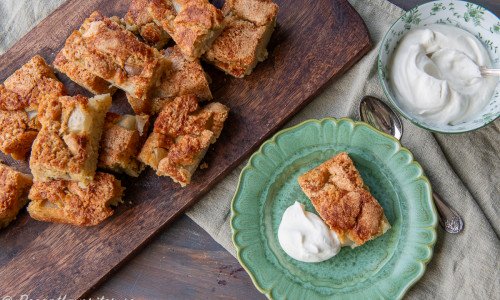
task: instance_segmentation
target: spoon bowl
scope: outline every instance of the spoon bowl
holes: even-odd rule
[[[386,104],[381,100],[372,96],[366,96],[360,101],[359,112],[361,120],[368,123],[377,129],[387,134],[389,134],[400,140],[403,133],[403,126],[401,120],[395,112]],[[433,192],[433,197],[439,216],[439,222],[445,231],[452,233],[458,233],[463,231],[464,223],[459,214],[452,208],[437,194]]]
[[[400,140],[402,136],[403,126],[401,120],[393,111],[388,105],[376,98],[371,96],[367,96],[361,101],[359,111],[361,120],[370,124],[381,131],[388,134],[393,136],[397,139]]]

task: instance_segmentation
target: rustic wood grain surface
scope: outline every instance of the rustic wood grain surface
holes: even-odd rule
[[[209,68],[213,82],[212,87],[214,98],[230,107],[231,112],[221,137],[205,158],[210,168],[197,171],[189,188],[181,189],[168,178],[157,178],[150,169],[137,179],[122,178],[127,190],[124,205],[118,208],[114,216],[99,226],[83,228],[33,221],[24,211],[7,229],[0,231],[0,294],[17,296],[28,293],[31,298],[56,298],[62,294],[73,299],[85,295],[146,244],[162,229],[220,180],[288,119],[311,100],[327,82],[347,69],[371,48],[365,25],[346,0],[287,1],[276,0],[280,7],[277,29],[269,46],[270,57],[258,66],[252,75],[242,79],[230,78]],[[51,62],[69,34],[94,10],[99,10],[106,15],[124,15],[130,0],[69,0],[32,30],[0,58],[0,80],[4,79],[35,54],[40,54]],[[193,285],[174,270],[169,282],[178,282],[177,291],[188,297]],[[230,285],[241,271],[228,264],[219,266],[221,275],[228,273],[229,278],[218,281],[218,286]],[[145,276],[147,282],[154,282],[164,270],[156,268],[141,272],[129,289],[137,291],[139,278]],[[114,96],[113,112],[130,112],[122,92]],[[188,255],[172,256],[172,269],[179,271]],[[192,264],[192,270],[202,273],[209,259],[202,253],[196,260],[205,261],[205,265]],[[184,245],[183,241],[193,241],[187,232],[180,236],[170,249]],[[61,76],[71,94],[84,92]],[[6,157],[0,157],[21,170],[27,171],[27,164],[14,162]],[[171,292],[164,292],[156,297],[177,297]],[[197,282],[210,282],[207,276]],[[150,294],[136,297],[155,298]]]
[[[121,299],[126,297],[137,299],[237,299],[266,299],[255,288],[248,275],[241,269],[237,260],[218,244],[201,228],[193,222],[186,216],[181,216],[172,226],[165,230],[142,251],[100,287],[91,294],[92,298],[104,296],[110,298]],[[500,16],[500,1],[496,0],[474,1],[485,7]],[[427,2],[426,0],[389,0],[404,9],[409,9],[419,4]]]

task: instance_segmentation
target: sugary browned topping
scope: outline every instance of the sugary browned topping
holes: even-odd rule
[[[124,22],[129,26],[141,26],[153,22],[153,19],[148,10],[148,7],[150,0],[132,0],[130,4],[129,8],[124,18]]]
[[[253,67],[259,59],[257,52],[260,42],[266,31],[266,27],[262,26],[255,26],[253,23],[243,20],[236,19],[231,16],[225,19],[228,20],[226,28],[214,42],[211,49],[205,55],[208,61],[212,62],[219,68],[236,77],[242,77],[246,74],[248,69]]]
[[[23,97],[16,93],[7,89],[6,89],[4,85],[0,84],[0,110],[7,111],[11,111],[22,110],[28,107],[29,107],[29,100],[27,97]]]
[[[93,74],[79,64],[69,61],[64,55],[62,50],[57,55],[53,63],[54,67],[60,72],[63,73],[76,83],[94,94],[112,94],[116,91],[116,87],[112,86],[105,80]]]
[[[28,199],[27,195],[32,182],[31,178],[29,176],[19,172],[1,163],[0,164],[0,228],[4,227],[14,219],[22,207],[26,204]]]
[[[31,217],[40,221],[64,223],[82,226],[88,226],[97,225],[113,214],[113,211],[110,206],[118,204],[121,200],[123,189],[119,180],[115,179],[112,175],[104,173],[97,173],[94,179],[88,186],[83,187],[77,182],[71,181],[57,180],[46,182],[35,182],[29,194],[29,197],[31,201],[28,207],[28,211]]]
[[[258,26],[265,26],[268,24],[272,24],[275,22],[278,11],[278,6],[270,0],[226,0],[222,10],[225,16],[232,15],[237,17],[237,18],[251,22]]]
[[[128,30],[140,35],[146,43],[158,49],[163,48],[168,41],[170,37],[161,27],[154,23],[154,21],[149,11],[148,7],[150,0],[132,0],[127,13],[124,17],[124,21]]]
[[[225,17],[226,26],[222,33],[217,37],[213,44],[211,49],[206,52],[205,58],[216,66],[232,76],[241,77],[250,74],[257,63],[267,58],[267,52],[266,48],[275,26],[278,9],[278,6],[270,0],[227,0],[224,5],[223,10]]]
[[[174,7],[174,2],[171,0],[149,0],[148,7],[148,11],[153,19],[155,23],[156,23],[160,26],[170,35],[175,32],[175,28],[173,26],[173,22],[180,8],[177,4]]]
[[[0,85],[0,110],[6,110],[10,111],[27,109],[28,107],[36,109],[41,97],[46,96],[59,96],[64,94],[64,86],[56,78],[52,70],[41,56],[36,55],[29,61],[5,80],[4,85]]]
[[[363,188],[364,184],[362,179],[347,153],[342,152],[326,162],[304,174],[300,178],[301,185],[309,191],[315,193],[319,192],[326,187],[328,187],[334,190],[339,190],[352,191],[358,188]],[[330,183],[330,187],[326,185]]]
[[[28,114],[23,111],[0,111],[0,150],[5,153],[10,155],[15,159],[19,160],[24,159],[31,148],[33,142],[38,134],[38,129],[30,127],[30,122]]]
[[[87,149],[89,144],[88,131],[80,133],[72,132],[68,131],[68,126],[69,114],[77,108],[82,111],[82,122],[84,122],[85,114],[90,115],[91,112],[87,106],[87,98],[79,95],[74,97],[64,97],[43,103],[41,107],[40,121],[43,127],[37,138],[33,148],[30,163],[36,180],[43,180],[45,176],[37,174],[37,164],[43,173],[43,168],[54,169],[67,173],[80,173],[85,166],[85,162],[88,158],[90,154]]]
[[[159,176],[169,176],[183,186],[190,183],[191,177],[211,143],[214,141],[212,132],[205,130],[201,134],[196,136],[188,135],[184,135],[179,137],[168,151],[168,153],[159,163],[157,172]]]
[[[4,85],[0,85],[0,127],[0,150],[16,159],[24,159],[31,146],[32,143],[35,138],[39,128],[37,117],[38,104],[46,98],[54,97],[58,97],[65,94],[64,85],[57,80],[52,70],[46,63],[43,58],[37,55],[16,71],[11,76],[5,80]]]
[[[156,23],[166,30],[176,43],[184,55],[190,60],[200,57],[210,46],[214,39],[224,27],[222,12],[206,0],[151,0],[149,10]]]
[[[19,69],[13,73],[10,77],[5,80],[4,84],[7,89],[17,94],[22,97],[28,97],[32,91],[38,84],[39,80],[45,78],[49,78],[57,80],[53,72],[42,57],[38,55],[36,55]]]
[[[65,96],[44,101],[41,105],[39,119],[42,127],[33,145],[30,163],[31,169],[36,181],[46,181],[52,179],[76,180],[86,183],[92,180],[96,170],[99,142],[101,137],[105,115],[111,104],[111,96],[107,95],[100,95],[90,99],[79,95],[73,97]]]
[[[357,247],[384,233],[389,225],[385,216],[382,208],[378,202],[367,190],[361,177],[347,153],[343,152],[306,173],[300,176],[298,180],[301,187],[305,194],[310,198],[312,203],[322,218],[338,235],[340,240],[344,243],[348,240],[353,241]]]
[[[140,99],[147,98],[150,89],[157,81],[169,63],[157,50],[141,42],[130,32],[115,20],[102,16],[99,12],[95,12],[85,20],[79,31],[75,31],[67,40],[62,52],[67,59],[82,66],[95,75],[104,79],[135,97]]]
[[[209,82],[207,76],[202,67],[198,59],[191,61],[187,60],[177,46],[176,46],[165,49],[161,53],[172,62],[172,68],[166,72],[159,85],[153,92],[155,97],[164,98],[171,98],[182,95],[192,94],[196,96],[201,100],[212,100],[212,95],[209,86]]]
[[[144,39],[145,42],[155,48],[160,49],[164,47],[167,43],[169,41],[170,37],[166,31],[165,31],[155,23],[149,23],[140,27],[139,32],[140,36]]]
[[[196,96],[200,100],[211,100],[212,96],[209,85],[208,75],[204,71],[198,59],[190,61],[185,58],[178,47],[176,46],[162,50],[162,54],[172,62],[171,68],[165,72],[159,82],[158,86],[152,89],[151,94],[152,98],[150,102],[141,101],[138,99],[134,99],[129,95],[126,97],[136,113],[146,113],[158,114],[165,103],[172,100],[176,97],[182,95],[187,95],[191,94]]]
[[[70,179],[69,173],[73,173],[77,174],[83,172],[85,167],[85,162],[89,157],[90,153],[86,150],[90,140],[85,136],[81,136],[72,134],[68,135],[70,139],[67,144],[57,133],[57,131],[45,130],[42,129],[37,138],[32,151],[31,160],[30,164],[32,165],[33,173],[37,180],[49,180],[53,178],[59,178],[59,175],[50,176],[50,172],[44,173],[45,168],[55,169],[57,173],[64,173],[63,178]]]
[[[121,173],[123,172],[131,176],[138,177],[142,169],[142,164],[137,160],[137,156],[146,136],[147,130],[149,126],[149,118],[147,115],[137,116],[126,115],[122,116],[112,113],[108,113],[106,117],[105,129],[102,137],[99,158],[98,167],[107,169]]]
[[[62,96],[66,94],[63,84],[57,80],[50,78],[43,78],[38,81],[38,83],[32,90],[29,99],[29,109],[36,110],[40,102],[44,101],[45,98],[52,98]]]
[[[228,109],[223,105],[219,103],[213,103],[208,105],[204,108],[200,109],[196,97],[192,95],[184,95],[176,98],[165,105],[155,122],[154,127],[154,131],[174,138],[183,135],[199,135],[205,130],[213,131],[217,139],[227,116]]]
[[[200,109],[196,97],[191,95],[177,97],[172,101],[165,104],[154,125],[153,133],[148,138],[139,155],[139,160],[157,170],[157,174],[161,176],[165,175],[184,186],[189,183],[191,177],[208,148],[219,136],[228,114],[228,108],[219,103],[212,103]]]

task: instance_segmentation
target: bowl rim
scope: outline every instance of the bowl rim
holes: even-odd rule
[[[383,47],[395,25],[400,22],[407,12],[415,8],[429,5],[433,3],[437,3],[444,2],[441,0],[434,0],[413,7],[405,11],[390,27],[385,33],[378,50],[377,63],[377,72],[379,81],[386,97],[388,98],[390,106],[406,119],[415,125],[419,127],[435,133],[450,134],[458,134],[475,131],[484,127],[494,122],[500,117],[500,112],[498,115],[487,122],[480,124],[479,126],[468,129],[451,131],[440,130],[436,128],[422,124],[420,121],[416,120],[412,114],[406,112],[401,108],[399,106],[395,98],[389,90],[388,84],[384,78],[382,70],[383,68],[381,56]],[[500,20],[498,16],[490,10],[478,4],[463,0],[454,0],[454,2],[470,3],[482,8]]]

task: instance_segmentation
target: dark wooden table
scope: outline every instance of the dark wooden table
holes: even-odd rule
[[[249,277],[236,259],[217,243],[200,227],[187,217],[183,215],[149,245],[117,272],[91,295],[93,299],[102,297],[120,299],[205,299],[222,298],[261,299],[265,298],[254,287]],[[500,0],[471,0],[485,7],[498,15],[500,14]],[[389,0],[405,10],[429,0]]]

